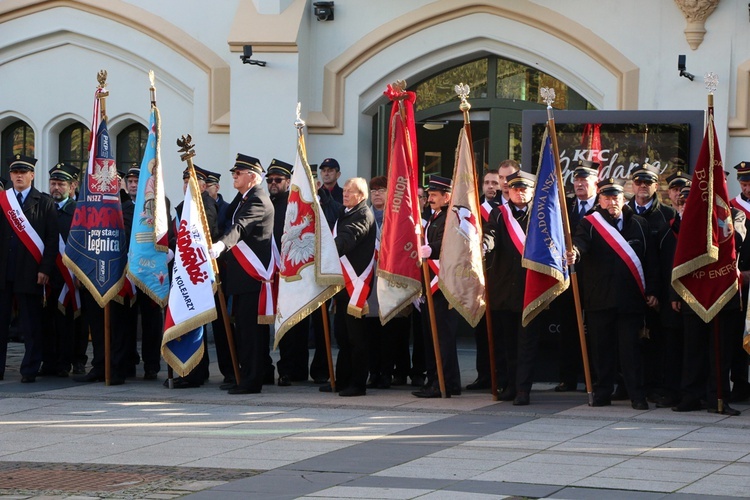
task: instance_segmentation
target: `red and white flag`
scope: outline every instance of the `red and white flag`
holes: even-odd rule
[[[284,229],[281,241],[279,264],[278,298],[276,311],[274,349],[288,330],[305,318],[344,287],[344,281],[341,266],[333,237],[319,202],[309,165],[306,158],[303,141],[299,138],[294,171],[292,175]]]
[[[377,284],[377,293],[381,323],[385,324],[420,296],[422,289],[422,280],[421,262],[418,255],[421,220],[417,195],[417,168],[416,137],[413,107],[416,96],[413,92],[403,92],[389,85],[385,93],[393,102],[390,123],[390,139],[387,188],[388,192],[378,257]],[[404,111],[403,116],[399,110],[399,106]]]
[[[698,160],[693,173],[693,184],[685,206],[673,263],[672,284],[675,290],[703,321],[710,322],[738,290],[738,279],[734,238],[734,225],[719,146],[714,127],[713,107],[709,107],[708,122]]]
[[[449,303],[461,314],[473,328],[477,325],[485,312],[485,278],[482,260],[482,252],[480,230],[482,220],[478,203],[476,171],[474,167],[472,148],[465,126],[460,130],[455,160],[452,195],[445,223],[443,239],[440,256],[439,286]]]

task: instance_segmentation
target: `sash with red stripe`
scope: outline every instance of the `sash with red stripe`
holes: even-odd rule
[[[258,307],[258,324],[273,324],[276,312],[275,299],[278,292],[278,280],[274,278],[277,270],[277,256],[278,251],[274,251],[275,244],[272,244],[272,250],[268,265],[264,266],[259,258],[255,253],[244,241],[240,241],[238,244],[231,248],[231,252],[245,272],[254,279],[261,282],[262,285],[259,298]]]
[[[37,263],[40,264],[44,250],[44,244],[40,237],[25,216],[22,209],[13,193],[13,189],[5,191],[0,191],[0,205],[3,213],[16,235],[32,255]]]
[[[81,302],[79,290],[75,287],[74,280],[74,273],[64,265],[62,258],[65,248],[65,243],[60,235],[59,237],[59,252],[55,260],[56,265],[64,280],[64,284],[61,292],[58,298],[58,307],[63,314],[65,313],[67,306],[71,306],[75,317],[80,314]]]
[[[373,253],[373,257],[364,271],[359,276],[355,271],[347,256],[340,257],[340,260],[345,281],[345,285],[350,297],[347,312],[353,316],[360,317],[368,313],[367,299],[369,295],[374,275],[375,257]]]
[[[750,218],[750,203],[742,199],[740,195],[730,201],[730,205],[735,208],[744,212],[746,216]]]
[[[489,202],[485,200],[481,205],[480,207],[480,211],[482,218],[485,222],[489,222],[489,217],[493,207]]]
[[[522,255],[525,243],[526,235],[519,223],[513,216],[510,208],[508,204],[503,204],[500,209],[503,218],[510,237],[517,251]]]
[[[600,213],[595,212],[586,216],[585,219],[589,220],[594,228],[610,246],[624,262],[633,276],[642,294],[645,298],[645,279],[641,261],[632,248],[619,232],[619,231],[606,221]]]

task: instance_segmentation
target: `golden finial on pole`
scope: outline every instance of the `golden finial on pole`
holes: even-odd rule
[[[459,108],[462,112],[464,116],[464,121],[466,125],[470,123],[468,111],[471,109],[471,105],[467,99],[470,93],[470,86],[461,82],[457,85],[454,86],[454,90],[457,95],[461,100]]]
[[[109,94],[106,89],[107,71],[102,69],[97,74],[98,87],[97,92],[97,98],[100,103],[100,112],[102,121],[107,121],[106,106],[106,98]]]
[[[181,153],[181,160],[185,161],[195,156],[194,145],[192,142],[192,138],[190,134],[181,136],[177,141],[177,145],[181,148],[177,151]]]

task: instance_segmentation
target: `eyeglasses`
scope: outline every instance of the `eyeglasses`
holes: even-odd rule
[[[651,186],[654,182],[650,180],[646,180],[638,179],[633,181],[635,185],[639,186],[642,185]]]
[[[279,183],[281,183],[284,179],[285,178],[277,177],[269,178],[271,177],[265,179],[268,184]]]
[[[387,190],[386,188],[378,188],[376,189],[372,189],[371,192],[374,193],[385,194]]]

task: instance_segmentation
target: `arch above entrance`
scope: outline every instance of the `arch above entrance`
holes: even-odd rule
[[[307,123],[311,133],[328,134],[342,134],[344,130],[343,122],[346,78],[367,62],[400,41],[418,34],[433,27],[478,14],[488,14],[549,36],[565,44],[573,60],[583,56],[592,60],[615,79],[613,91],[616,95],[613,100],[613,109],[636,109],[638,105],[639,68],[611,45],[584,26],[552,10],[527,1],[510,2],[497,5],[492,1],[462,0],[441,0],[410,12],[387,23],[369,33],[325,66],[323,80],[322,111],[308,113]],[[527,35],[524,39],[504,40],[495,35],[496,43],[503,43],[541,56],[547,52],[544,47],[538,45],[538,37]],[[475,38],[477,33],[471,33],[466,38]]]

